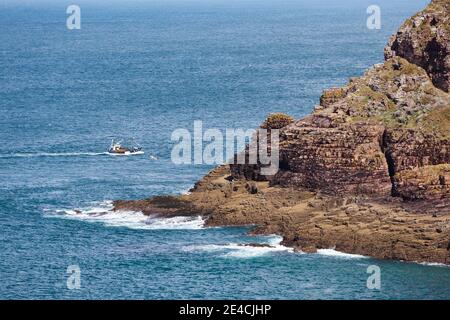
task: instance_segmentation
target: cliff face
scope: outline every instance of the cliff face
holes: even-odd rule
[[[450,1],[446,0],[434,0],[425,10],[417,14],[403,24],[396,34],[391,37],[388,47],[385,50],[386,59],[398,56],[405,58],[410,62],[420,66],[426,70],[437,87],[445,91],[449,92],[450,86],[450,25]]]
[[[305,188],[333,194],[363,194],[375,196],[400,196],[407,200],[418,199],[448,199],[450,194],[450,95],[439,88],[448,89],[449,51],[450,37],[448,31],[450,19],[449,1],[432,1],[429,7],[405,23],[400,30],[391,40],[384,63],[374,66],[361,77],[352,79],[346,86],[324,91],[319,104],[311,115],[281,129],[280,146],[280,171],[273,177],[261,177],[258,166],[232,165],[231,169],[235,178],[244,177],[248,179],[267,180],[274,186]],[[414,27],[416,20],[421,22],[420,27]],[[440,44],[434,47],[430,43]]]

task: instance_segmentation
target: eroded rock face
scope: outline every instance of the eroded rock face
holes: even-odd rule
[[[324,92],[313,114],[281,129],[280,160],[280,171],[274,176],[269,177],[261,176],[259,165],[231,165],[231,171],[236,178],[243,177],[254,180],[268,180],[273,185],[305,188],[329,193],[364,194],[382,196],[391,195],[400,196],[407,200],[448,198],[448,173],[442,173],[440,165],[450,164],[450,97],[448,93],[450,82],[450,0],[434,0],[426,9],[406,21],[395,35],[391,38],[385,51],[386,61],[369,69],[362,77],[351,79],[348,85],[341,88],[332,88]]]
[[[416,169],[450,163],[450,95],[435,87],[425,70],[398,56],[368,70],[362,77],[353,79],[345,87],[326,90],[321,98],[321,103],[311,115],[282,129],[280,140],[280,170],[274,177],[265,177],[260,175],[260,165],[235,165],[230,168],[236,178],[243,177],[253,180],[269,180],[272,185],[306,188],[310,190],[319,190],[326,193],[361,194],[380,196],[396,195],[409,199],[423,199],[448,197],[447,189],[430,187],[434,191],[422,196],[422,188],[429,188],[417,179],[408,182],[397,180],[402,172]]]
[[[449,15],[450,9],[450,1],[446,0],[433,0],[431,4],[424,10],[406,21],[401,27],[396,34],[392,36],[385,50],[385,58],[389,59],[395,56],[400,56],[417,65],[425,69],[428,73],[437,87],[449,93],[450,85],[450,19]]]
[[[344,122],[333,114],[318,114],[306,118],[287,128],[283,133],[282,149],[280,153],[281,169],[270,182],[274,185],[304,187],[311,190],[320,190],[330,193],[352,193],[357,194],[361,193],[388,196],[391,191],[391,183],[388,171],[388,166],[380,144],[384,130],[383,126],[366,122],[350,123]]]
[[[386,61],[369,69],[362,77],[354,78],[344,87],[325,90],[317,107],[311,115],[281,129],[280,146],[280,171],[274,176],[261,176],[261,165],[231,165],[233,177],[261,181],[267,180],[273,185],[302,188],[329,193],[364,194],[383,196],[389,195],[400,196],[407,200],[426,199],[448,199],[448,178],[428,174],[438,171],[437,166],[450,163],[450,96],[448,92],[450,83],[450,0],[434,0],[426,9],[407,20],[390,40],[385,52]]]
[[[432,134],[425,134],[408,129],[386,132],[385,141],[387,148],[386,154],[391,163],[392,169],[393,195],[402,197],[407,200],[421,200],[446,199],[450,203],[449,184],[448,171],[450,159],[449,139],[440,139]],[[443,169],[447,167],[447,171]]]
[[[396,174],[394,178],[396,192],[404,198],[410,200],[430,200],[441,199],[445,200],[450,198],[450,164],[441,164],[443,165],[426,166],[409,170],[403,170]],[[449,203],[442,203],[445,207]]]

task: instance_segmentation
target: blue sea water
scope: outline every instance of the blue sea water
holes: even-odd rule
[[[66,1],[6,1],[0,4],[0,299],[388,299],[450,299],[450,267],[377,260],[325,251],[320,254],[299,254],[277,244],[274,249],[242,247],[238,245],[253,242],[278,243],[277,236],[253,237],[247,235],[248,228],[203,228],[200,219],[147,220],[139,213],[115,213],[108,211],[112,199],[137,199],[160,194],[175,194],[185,192],[212,167],[204,165],[174,165],[170,159],[172,130],[179,128],[192,129],[194,120],[202,120],[206,128],[255,128],[269,112],[281,111],[300,117],[310,113],[324,88],[346,84],[349,77],[361,75],[366,68],[383,60],[383,49],[389,37],[407,17],[425,6],[425,0],[379,0],[382,17],[382,30],[366,29],[367,7],[374,1],[218,1],[123,1],[101,2],[77,1],[81,8],[81,30],[67,30],[66,25]],[[145,149],[145,156],[114,157],[104,154],[112,137],[134,137]],[[81,271],[81,289],[70,290],[67,286],[67,267],[77,264]],[[370,264],[381,268],[381,290],[369,290],[366,284]]]

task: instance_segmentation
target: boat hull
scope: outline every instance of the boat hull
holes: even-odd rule
[[[131,151],[128,151],[124,152],[108,152],[109,155],[116,156],[127,156],[136,155],[140,155],[144,154],[144,151],[134,151],[136,152]]]

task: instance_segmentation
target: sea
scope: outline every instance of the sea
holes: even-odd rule
[[[251,226],[206,228],[201,217],[177,217],[166,219],[145,216],[138,212],[115,212],[111,210],[114,199],[140,199],[158,195],[185,193],[215,165],[204,164],[175,164],[172,160],[173,132],[178,129],[193,131],[194,121],[202,121],[204,129],[255,128],[272,112],[283,112],[299,118],[311,112],[324,89],[346,84],[349,78],[362,75],[367,68],[383,61],[383,47],[402,22],[427,4],[426,0],[314,0],[287,0],[91,1],[81,0],[61,1],[1,0],[0,5],[0,299],[450,299],[450,267],[399,261],[386,261],[342,253],[331,247],[310,255],[282,246],[280,235],[250,236]],[[144,155],[110,156],[107,151],[113,138],[134,140],[143,147]],[[380,9],[381,29],[368,28],[367,19],[374,13],[368,7],[375,4]],[[80,29],[67,27],[75,13]],[[272,247],[250,247],[248,243],[269,243]],[[74,4],[79,10],[66,10]]]

